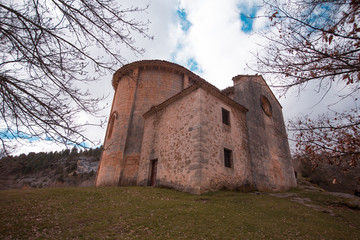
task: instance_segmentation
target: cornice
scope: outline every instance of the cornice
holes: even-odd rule
[[[153,69],[174,72],[172,73],[179,74],[184,74],[188,76],[190,81],[194,83],[202,83],[206,84],[219,91],[220,90],[202,78],[191,71],[180,65],[166,61],[162,60],[141,60],[127,64],[123,66],[113,74],[112,85],[115,91],[116,91],[118,83],[123,76],[131,76],[131,75],[135,69],[139,69],[139,71],[146,69]]]

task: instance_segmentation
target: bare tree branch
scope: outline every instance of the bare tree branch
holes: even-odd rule
[[[335,82],[345,85],[346,90],[344,95],[339,95],[340,99],[352,98],[355,102],[358,98],[360,87],[360,25],[360,0],[327,0],[323,1],[303,0],[292,1],[264,0],[264,5],[267,9],[266,16],[270,21],[269,31],[261,35],[268,40],[261,53],[256,54],[259,66],[257,71],[263,73],[269,73],[277,76],[272,86],[280,88],[285,92],[290,88],[298,87],[300,92],[307,87],[309,82],[317,84],[317,91],[324,90],[327,95]],[[330,115],[320,115],[315,120],[307,116],[289,121],[289,130],[294,132],[294,139],[296,143],[296,154],[308,156],[315,165],[319,161],[331,163],[347,162],[341,166],[355,167],[360,158],[360,123],[359,110],[356,106],[354,109]]]
[[[80,144],[85,141],[90,141],[83,132],[83,126],[95,124],[77,122],[77,117],[80,112],[96,115],[100,109],[99,104],[102,98],[93,98],[88,91],[83,89],[84,83],[97,80],[96,77],[88,77],[87,70],[91,65],[100,76],[107,71],[114,71],[120,65],[127,63],[121,52],[123,46],[129,49],[135,54],[141,54],[145,51],[135,45],[134,34],[147,38],[153,38],[147,33],[149,21],[137,21],[132,15],[146,11],[147,7],[123,7],[114,0],[18,0],[0,1],[0,105],[1,110],[0,141],[4,152],[11,142],[19,138],[20,133],[43,140],[50,139],[55,142],[67,144]],[[92,50],[96,45],[98,52],[104,52],[107,56],[95,55]]]

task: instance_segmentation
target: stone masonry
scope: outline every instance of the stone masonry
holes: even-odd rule
[[[222,189],[256,189],[262,191],[274,191],[287,189],[296,185],[295,178],[282,113],[281,106],[261,76],[237,76],[233,78],[234,86],[221,91],[184,67],[169,62],[157,60],[150,60],[131,63],[120,68],[114,75],[112,82],[115,92],[104,144],[104,149],[97,173],[96,186],[113,186],[148,185],[169,187],[196,194]]]

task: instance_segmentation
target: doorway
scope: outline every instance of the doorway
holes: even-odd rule
[[[156,158],[155,160],[151,160],[150,178],[150,186],[155,186],[156,184],[157,167],[158,160]]]

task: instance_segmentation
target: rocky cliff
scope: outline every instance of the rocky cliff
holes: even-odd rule
[[[0,159],[0,189],[40,188],[47,187],[72,187],[93,186],[99,161],[101,150],[90,150],[80,153],[74,150],[64,150],[63,152],[57,153],[31,153],[27,155],[22,155],[15,157],[10,156]]]

